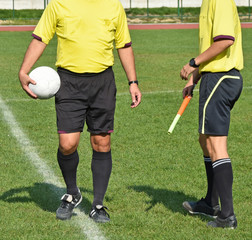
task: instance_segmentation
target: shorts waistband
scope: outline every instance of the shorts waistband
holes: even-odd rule
[[[238,69],[234,68],[230,69],[229,71],[221,72],[201,72],[201,75],[210,74],[210,73],[215,74],[220,73],[225,74],[235,71],[236,72],[240,72]]]
[[[64,72],[75,76],[91,77],[96,76],[107,71],[108,71],[112,70],[112,66],[109,67],[103,71],[98,73],[79,73],[73,72],[64,68],[59,67],[56,69],[60,72]]]

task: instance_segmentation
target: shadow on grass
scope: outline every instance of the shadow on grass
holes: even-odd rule
[[[26,203],[33,202],[45,211],[54,212],[56,211],[60,204],[60,200],[61,196],[65,193],[65,188],[61,188],[56,186],[52,184],[44,183],[34,183],[34,185],[33,186],[18,188],[11,189],[5,192],[1,195],[0,196],[0,201],[3,201],[10,204],[13,203]],[[89,200],[83,196],[83,199],[81,205],[85,212],[90,210],[91,206],[91,204]],[[85,189],[81,188],[82,196],[85,192],[89,194],[93,192],[92,191]]]
[[[132,189],[137,192],[142,192],[147,194],[151,199],[152,200],[145,202],[150,205],[145,210],[146,212],[152,209],[155,205],[159,203],[163,204],[166,208],[176,213],[176,212],[180,213],[184,215],[188,215],[190,213],[187,213],[185,209],[181,206],[184,201],[199,201],[195,197],[189,196],[180,191],[174,191],[166,189],[160,189],[158,188],[156,189],[150,186],[145,186],[141,185],[139,186],[130,186],[129,189]],[[200,218],[200,219],[205,220],[209,220],[209,218],[204,216],[198,215],[196,216]]]

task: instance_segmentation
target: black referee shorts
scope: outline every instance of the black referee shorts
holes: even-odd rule
[[[61,86],[55,97],[55,102],[57,118],[57,123],[58,133],[65,133],[82,132],[85,121],[88,127],[88,131],[94,134],[109,133],[113,132],[115,107],[116,101],[116,88],[113,70],[111,67],[100,73],[83,73],[85,74],[74,73],[65,69],[58,68],[58,73],[61,80]]]
[[[202,73],[200,88],[199,105],[199,133],[204,134],[220,136],[228,136],[229,127],[230,123],[230,112],[241,93],[243,85],[243,80],[239,70],[233,69],[227,72],[210,73],[208,72]]]

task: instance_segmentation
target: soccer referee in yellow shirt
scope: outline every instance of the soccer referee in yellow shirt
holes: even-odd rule
[[[234,213],[232,191],[233,175],[231,161],[227,149],[227,139],[230,121],[230,112],[241,93],[243,84],[242,76],[240,75],[240,71],[243,67],[242,36],[241,31],[241,27],[236,5],[234,0],[203,0],[200,13],[199,36],[199,46],[200,54],[196,57],[191,59],[181,70],[180,75],[182,79],[190,79],[183,90],[183,98],[187,95],[191,95],[195,84],[201,79],[199,98],[199,142],[203,151],[208,185],[207,196],[196,202],[185,201],[182,206],[191,214],[201,214],[210,216],[217,219],[208,223],[208,227],[237,228],[237,220]],[[219,204],[219,198],[221,205],[221,210]]]
[[[28,87],[29,83],[36,83],[27,75],[41,55],[56,32],[58,42],[57,47],[57,58],[56,65],[61,81],[61,86],[55,97],[55,102],[57,117],[57,125],[59,137],[59,144],[57,158],[68,191],[61,197],[61,204],[56,212],[56,217],[61,220],[70,219],[74,208],[78,206],[82,200],[82,196],[77,186],[76,175],[79,158],[77,149],[84,124],[86,122],[90,136],[90,140],[93,151],[91,167],[93,176],[93,188],[94,198],[89,216],[96,222],[109,222],[110,218],[103,204],[103,200],[106,192],[112,168],[112,164],[110,135],[113,131],[116,96],[116,86],[112,67],[114,63],[113,49],[114,43],[127,76],[132,101],[131,108],[137,107],[141,101],[141,93],[138,87],[133,50],[131,46],[131,41],[125,12],[119,0],[96,0],[92,1],[74,0],[52,0],[48,5],[33,33],[33,38],[26,52],[19,74],[19,79],[24,90],[33,98],[38,98]]]

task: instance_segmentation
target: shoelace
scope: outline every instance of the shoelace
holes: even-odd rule
[[[96,209],[98,210],[98,215],[101,211],[102,214],[109,217],[110,219],[110,216],[106,210],[108,210],[108,208],[104,206],[100,209]]]
[[[61,204],[61,207],[64,208],[68,208],[69,207],[71,203],[63,200]]]

